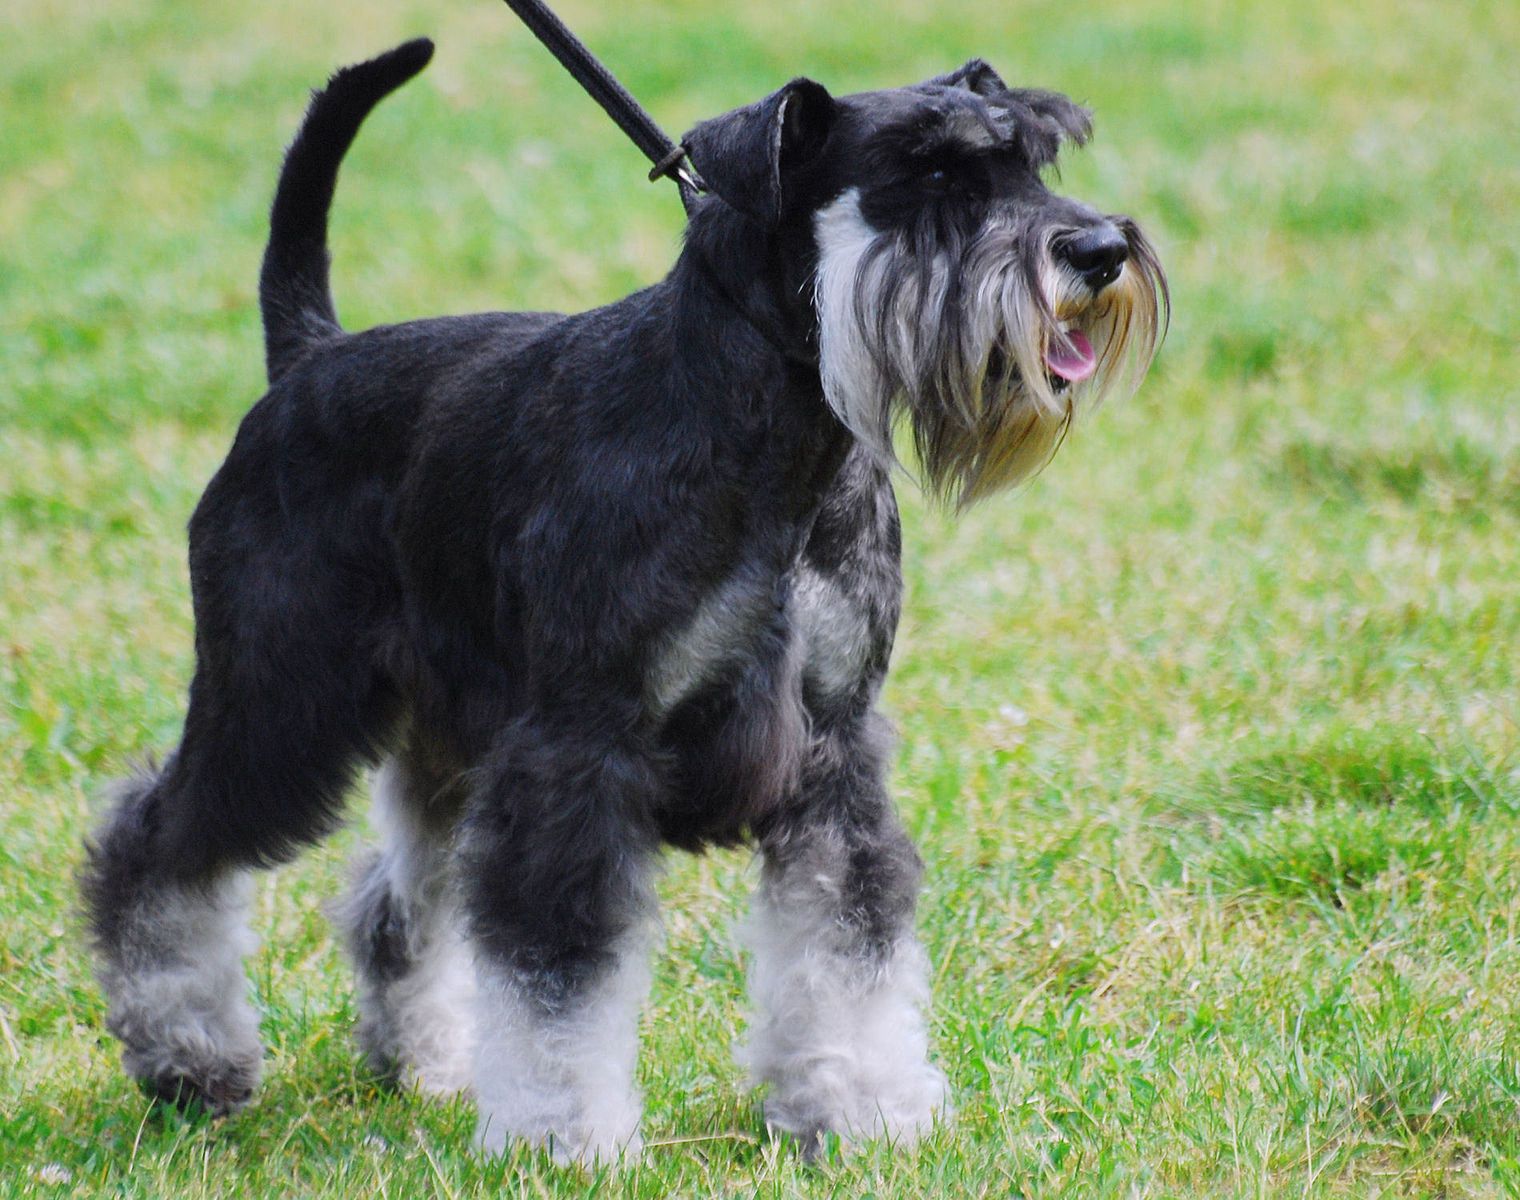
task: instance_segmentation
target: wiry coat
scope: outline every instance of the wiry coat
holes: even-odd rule
[[[325,230],[338,164],[370,107],[426,64],[432,46],[420,41],[341,73],[315,99],[282,173],[261,286],[270,388],[246,418],[189,527],[198,660],[181,745],[158,772],[127,785],[92,851],[85,884],[112,1015],[130,1069],[163,1094],[225,1111],[246,1099],[258,1075],[257,1040],[228,931],[248,868],[278,863],[331,827],[357,767],[385,759],[375,790],[387,837],[348,901],[345,923],[361,976],[361,1037],[374,1060],[437,1088],[474,1083],[486,1146],[519,1136],[574,1154],[608,1153],[636,1142],[632,1028],[647,968],[651,861],[661,844],[693,849],[754,836],[766,853],[751,971],[757,1011],[747,1055],[775,1124],[800,1134],[922,1131],[944,1102],[944,1079],[925,1059],[923,968],[911,921],[920,867],[885,792],[887,741],[875,709],[900,609],[899,528],[889,477],[894,412],[908,412],[931,483],[967,499],[1028,472],[1064,428],[1072,399],[1056,400],[1088,351],[1046,348],[1067,338],[1049,247],[1103,220],[1044,191],[1037,174],[1063,137],[1085,137],[1087,116],[1059,96],[1009,90],[981,63],[917,87],[836,99],[808,80],[693,129],[686,145],[713,192],[695,207],[680,257],[666,281],[588,314],[490,313],[343,333],[328,295]],[[1114,254],[1135,261],[1119,311],[1154,337],[1159,270],[1138,232],[1126,225]],[[991,274],[988,227],[1028,243],[1016,272],[992,286]],[[190,979],[209,999],[175,1003],[173,982]],[[954,175],[925,201],[925,170]],[[1108,327],[1101,349],[1123,358],[1126,342]],[[1036,237],[988,215],[1015,211]],[[195,956],[216,957],[213,985]]]

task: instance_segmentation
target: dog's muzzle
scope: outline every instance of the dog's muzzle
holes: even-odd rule
[[[885,462],[896,461],[891,432],[900,416],[908,418],[925,487],[961,506],[1015,483],[1039,469],[1060,442],[1074,415],[1113,392],[1133,391],[1150,363],[1167,312],[1164,276],[1148,242],[1128,218],[1085,217],[1048,231],[1017,209],[988,222],[974,237],[927,248],[896,232],[876,230],[863,219],[855,193],[847,193],[819,215],[818,303],[822,370],[826,396],[847,427]]]

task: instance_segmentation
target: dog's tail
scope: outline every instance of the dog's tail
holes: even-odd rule
[[[271,211],[271,229],[260,276],[260,303],[265,335],[267,374],[272,385],[310,343],[342,332],[330,292],[327,223],[339,166],[365,117],[384,97],[420,72],[432,58],[433,42],[420,37],[373,59],[338,71],[323,90],[315,92],[302,125],[287,152]]]

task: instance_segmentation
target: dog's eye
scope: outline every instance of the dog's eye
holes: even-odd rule
[[[946,194],[952,190],[955,182],[950,173],[942,168],[934,168],[922,172],[918,179],[918,185],[924,191],[934,195]]]

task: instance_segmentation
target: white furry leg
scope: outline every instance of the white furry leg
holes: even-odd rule
[[[907,920],[883,943],[861,928],[841,906],[842,879],[833,855],[809,853],[786,867],[769,867],[745,933],[753,956],[748,979],[754,1011],[749,1038],[737,1055],[756,1084],[770,1085],[764,1107],[767,1123],[812,1145],[823,1131],[834,1131],[849,1140],[885,1136],[901,1143],[917,1140],[947,1108],[947,1086],[943,1074],[928,1061],[923,1009],[928,1001],[925,958]]]
[[[369,861],[339,915],[356,965],[360,1019],[357,1037],[370,1063],[403,1083],[430,1094],[452,1094],[470,1087],[474,1041],[475,974],[450,873],[451,851],[450,823],[429,811],[434,795],[403,762],[390,758],[374,773],[373,813],[384,840],[380,853]]]
[[[253,884],[248,873],[239,870],[200,884],[165,883],[134,897],[128,907],[111,915],[109,922],[96,917],[100,981],[109,1001],[107,1028],[123,1043],[123,1068],[162,1098],[183,1103],[198,1102],[213,1114],[223,1115],[246,1103],[259,1079],[262,1056],[258,1017],[250,1003],[242,959],[257,946],[247,922]]]
[[[378,1062],[385,1056],[402,1084],[431,1095],[452,1095],[471,1088],[474,1044],[476,978],[469,949],[461,937],[453,931],[426,946],[415,960],[414,970],[393,982],[362,991],[360,1005],[369,1028],[362,1042],[379,1050],[371,1055]]]
[[[479,1111],[476,1142],[485,1152],[498,1153],[513,1139],[550,1148],[560,1162],[604,1160],[636,1155],[642,1146],[638,1128],[642,1103],[634,1084],[639,1009],[650,985],[649,937],[643,930],[625,935],[615,947],[613,963],[585,991],[563,1004],[546,1004],[506,968],[480,963],[476,1089]]]

